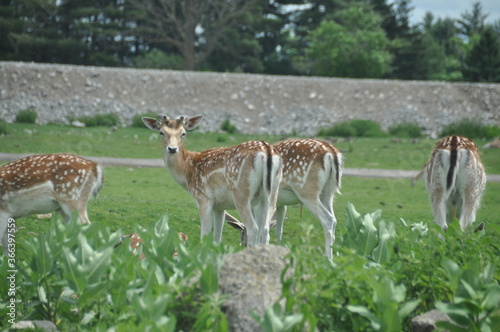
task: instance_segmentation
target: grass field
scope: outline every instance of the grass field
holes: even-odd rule
[[[164,215],[168,215],[172,227],[187,234],[192,239],[199,239],[199,217],[195,202],[171,177],[166,169],[114,167],[105,167],[105,184],[98,198],[89,204],[90,220],[95,223],[105,223],[112,230],[133,231],[139,225],[149,225]],[[105,128],[76,128],[53,125],[42,126],[23,124],[11,124],[9,128],[9,134],[0,138],[0,152],[39,153],[70,152],[88,156],[100,156],[134,158],[162,158],[159,138],[157,134],[146,129],[136,128],[120,128],[115,131]],[[341,228],[347,202],[352,202],[361,213],[368,213],[382,208],[384,220],[397,221],[401,218],[410,222],[432,221],[432,213],[427,195],[422,182],[411,188],[409,180],[366,179],[343,177],[342,195],[336,195],[335,211]],[[345,153],[345,167],[418,170],[426,161],[436,140],[424,139],[416,144],[408,142],[392,143],[390,138],[365,138],[349,143],[341,141],[334,144]],[[314,228],[312,235],[318,252],[322,252],[323,234],[319,222],[305,209],[301,212],[300,206],[289,208],[284,230],[283,243],[297,244],[302,242],[303,225],[311,224]],[[283,137],[232,135],[221,133],[199,133],[195,131],[189,134],[185,144],[188,149],[199,151],[213,147],[233,145],[249,139],[262,139],[272,142],[280,141]],[[476,220],[500,225],[500,183],[488,183],[486,192]],[[50,219],[38,219],[33,216],[18,220],[17,225],[20,229],[19,240],[48,229]],[[489,174],[500,174],[500,150],[480,150]],[[223,236],[224,243],[237,246],[239,242],[239,234],[226,225]],[[477,140],[477,146],[482,147],[486,142]]]

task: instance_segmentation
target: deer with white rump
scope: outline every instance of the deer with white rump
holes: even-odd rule
[[[435,218],[435,223],[446,231],[448,224],[452,221],[456,214],[460,215],[459,220],[462,231],[465,231],[466,227],[474,222],[482,194],[485,188],[486,180],[486,174],[476,146],[473,141],[467,138],[459,136],[450,136],[442,139],[436,144],[425,170],[427,188],[429,192]]]
[[[281,240],[287,205],[304,204],[309,211],[320,221],[324,232],[325,242],[325,255],[331,260],[333,255],[332,246],[335,240],[335,230],[337,222],[333,208],[334,194],[340,190],[343,164],[342,153],[329,143],[315,139],[290,139],[272,145],[279,153],[283,161],[283,175],[279,190],[276,214],[276,235],[278,244]],[[245,238],[245,227],[229,214],[226,219],[230,225],[242,232],[242,243]]]
[[[96,197],[102,187],[103,177],[101,168],[94,162],[72,154],[48,154],[46,155],[34,155],[0,166],[0,233],[4,254],[7,254],[7,225],[10,218],[18,218],[37,213],[46,213],[58,210],[66,221],[70,220],[73,211],[77,211],[81,223],[90,223],[87,213],[87,203],[91,197]]]
[[[271,145],[262,141],[248,141],[236,146],[216,148],[200,152],[187,151],[184,147],[183,139],[186,135],[186,130],[190,130],[196,127],[202,119],[202,114],[193,117],[181,116],[176,119],[169,119],[165,114],[158,114],[158,119],[146,117],[141,118],[145,124],[150,130],[158,131],[162,138],[165,165],[175,180],[195,198],[199,209],[201,222],[201,237],[210,233],[214,223],[214,238],[217,243],[221,242],[225,210],[236,208],[248,232],[248,245],[253,246],[259,243],[269,243],[269,226],[270,220],[275,210],[278,186],[281,178],[281,158]]]

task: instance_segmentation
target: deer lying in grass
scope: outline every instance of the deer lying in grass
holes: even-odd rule
[[[90,198],[97,196],[102,186],[103,178],[101,169],[96,163],[72,154],[48,154],[46,155],[34,155],[0,166],[0,233],[4,254],[7,254],[8,233],[7,228],[9,220],[37,213],[46,213],[57,210],[61,213],[65,221],[69,221],[73,211],[77,211],[81,223],[90,223],[87,214],[87,204]]]
[[[446,231],[448,225],[456,215],[459,215],[460,228],[464,231],[466,227],[474,222],[482,194],[485,188],[486,180],[486,174],[476,146],[473,141],[467,138],[459,136],[450,136],[442,139],[436,144],[426,168],[426,182],[434,212],[435,221],[442,229]]]
[[[342,155],[334,146],[324,141],[313,139],[290,139],[272,145],[279,153],[283,161],[283,175],[279,190],[276,214],[276,235],[278,244],[281,240],[286,212],[286,206],[301,203],[319,220],[323,228],[325,240],[325,255],[331,260],[333,255],[332,248],[335,238],[335,230],[337,222],[333,208],[334,193],[340,190],[343,164]],[[245,229],[242,224],[238,224],[233,216],[229,215],[226,219],[230,225],[244,233]],[[243,233],[240,238],[246,238]]]
[[[143,122],[149,129],[159,132],[162,138],[165,165],[176,181],[196,199],[200,213],[201,225],[201,237],[210,233],[214,222],[214,239],[218,244],[221,240],[225,209],[236,208],[248,232],[248,245],[252,246],[261,243],[269,243],[269,223],[275,209],[278,187],[281,177],[281,158],[271,145],[262,141],[249,141],[236,146],[210,149],[202,152],[193,152],[185,150],[183,140],[186,135],[186,130],[190,130],[196,127],[202,119],[202,115],[191,117],[181,116],[176,119],[169,119],[165,114],[158,114],[158,119],[143,117]]]

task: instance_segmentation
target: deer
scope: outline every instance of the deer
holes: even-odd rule
[[[343,163],[343,157],[340,151],[328,142],[316,139],[299,139],[295,138],[276,143],[272,146],[280,153],[283,164],[283,173],[278,195],[276,213],[276,224],[275,231],[277,242],[281,242],[286,211],[288,205],[303,204],[320,222],[324,231],[325,245],[324,253],[332,261],[333,253],[332,246],[335,240],[335,232],[337,221],[333,208],[334,194],[340,192]],[[238,229],[241,233],[241,240],[244,245],[245,237],[245,229],[244,224],[238,222],[236,218],[230,215],[226,215],[226,221],[234,228]]]
[[[437,143],[425,168],[426,183],[434,213],[434,222],[445,231],[454,218],[459,214],[459,221],[462,232],[475,221],[477,211],[486,183],[486,174],[477,147],[473,141],[465,137],[454,135],[440,139]]]
[[[215,243],[221,243],[225,209],[236,209],[247,230],[248,246],[254,246],[261,243],[269,243],[269,228],[270,220],[275,210],[278,188],[282,174],[281,157],[269,143],[259,140],[247,141],[235,146],[214,148],[199,152],[189,151],[184,147],[184,140],[186,136],[186,131],[194,129],[205,116],[199,115],[191,117],[183,115],[171,120],[167,115],[159,113],[157,119],[143,116],[142,120],[148,129],[159,132],[162,141],[164,161],[174,180],[182,187],[189,192],[196,201],[200,215],[201,233],[202,238],[211,232],[213,223]]]
[[[89,199],[97,196],[102,187],[103,181],[103,173],[101,167],[94,162],[73,154],[62,153],[56,154],[33,155],[0,166],[0,235],[5,256],[7,253],[8,234],[7,227],[10,220],[38,213],[46,213],[54,211],[60,212],[63,218],[67,223],[71,218],[72,213],[76,210],[81,223],[90,224],[87,212],[87,206]]]

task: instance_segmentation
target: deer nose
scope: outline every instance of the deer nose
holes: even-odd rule
[[[167,149],[169,153],[173,154],[177,152],[178,151],[178,147],[176,147],[168,146]]]

